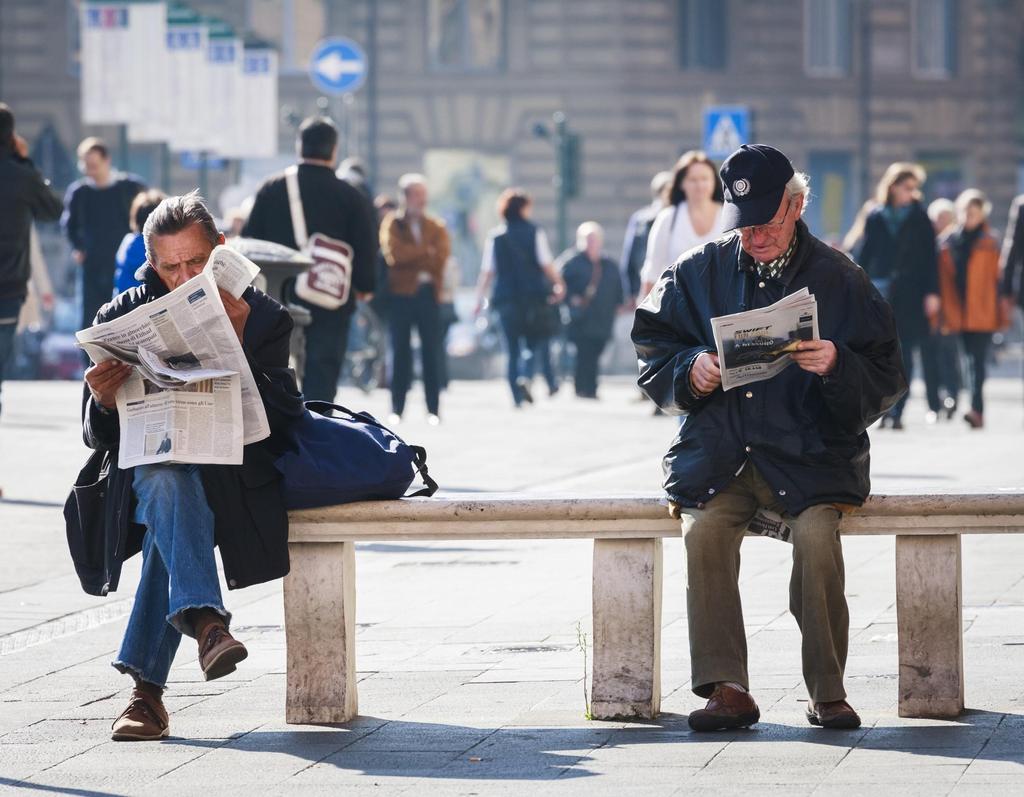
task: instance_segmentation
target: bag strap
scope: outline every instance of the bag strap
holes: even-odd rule
[[[306,409],[328,417],[333,417],[331,413],[337,411],[380,429],[383,429],[394,435],[393,431],[365,412],[355,412],[343,406],[320,400],[312,400],[305,403]],[[403,497],[430,497],[439,489],[438,483],[429,475],[426,462],[427,452],[423,447],[407,444],[413,455],[413,463],[418,475],[424,484],[423,488]]]
[[[438,490],[439,485],[433,478],[429,476],[426,461],[426,451],[423,447],[417,446],[410,446],[414,456],[414,466],[425,486],[417,491],[405,496],[406,497],[430,497]]]
[[[285,178],[294,237],[299,249],[304,249],[308,242],[308,235],[298,180],[298,166],[292,165],[285,169]]]

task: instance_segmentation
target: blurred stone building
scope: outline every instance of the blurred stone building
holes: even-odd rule
[[[887,164],[895,159],[917,159],[929,170],[928,194],[952,196],[968,185],[985,189],[995,204],[994,224],[1001,227],[1010,198],[1024,186],[1024,0],[190,0],[189,5],[276,45],[282,55],[280,160],[231,164],[208,175],[209,193],[215,197],[232,184],[248,186],[290,158],[295,123],[323,106],[346,133],[345,151],[367,160],[377,190],[392,190],[400,173],[415,170],[429,175],[437,202],[456,234],[465,281],[475,275],[479,242],[493,219],[493,199],[508,182],[524,186],[536,196],[536,218],[555,234],[554,151],[536,128],[561,110],[581,140],[581,194],[569,203],[569,226],[590,218],[606,226],[609,250],[617,251],[628,214],[647,201],[648,179],[687,149],[701,146],[703,109],[725,104],[749,107],[753,139],[778,146],[812,177],[813,200],[807,218],[818,235],[840,238]],[[155,145],[119,148],[117,129],[83,129],[79,123],[76,0],[0,0],[0,97],[11,104],[43,167],[63,182],[78,138],[94,131],[106,135],[129,168],[177,192],[195,186],[197,172]],[[324,35],[344,35],[359,42],[370,56],[371,78],[355,96],[319,101],[305,71],[314,43]]]

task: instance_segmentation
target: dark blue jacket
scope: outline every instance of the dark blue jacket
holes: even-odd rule
[[[494,258],[495,278],[491,300],[494,306],[524,305],[548,294],[551,288],[550,283],[537,260],[536,253],[537,227],[530,222],[520,219],[509,221],[494,238]]]
[[[570,310],[569,337],[574,340],[585,338],[607,340],[611,337],[617,311],[624,301],[623,283],[617,264],[609,258],[602,256],[598,265],[594,265],[585,252],[577,252],[562,263],[561,271],[566,287],[565,300]]]
[[[794,515],[813,505],[825,503],[862,504],[869,493],[869,441],[866,429],[901,397],[907,388],[892,311],[857,264],[811,235],[802,221],[797,224],[798,248],[780,279],[757,280],[748,268],[752,263],[734,234],[689,253],[670,268],[636,312],[632,336],[639,357],[641,389],[667,413],[689,415],[664,459],[665,488],[670,498],[685,506],[701,506],[727,486],[748,459],[758,468],[788,512]],[[820,336],[835,343],[839,357],[834,372],[824,379],[792,365],[768,380],[699,398],[690,387],[690,369],[698,354],[716,350],[710,318],[766,306],[806,286],[816,296]]]
[[[214,515],[216,544],[220,549],[228,588],[235,589],[282,577],[288,573],[288,520],[274,459],[286,448],[286,429],[303,411],[303,404],[288,363],[292,319],[288,312],[269,296],[249,286],[242,296],[252,309],[245,325],[242,345],[266,409],[272,433],[269,439],[244,446],[242,465],[201,465],[200,470],[208,503]],[[85,592],[102,596],[117,589],[122,562],[139,551],[145,529],[132,521],[135,500],[132,488],[134,470],[115,467],[119,438],[118,415],[100,412],[86,385],[83,396],[83,437],[88,448],[111,451],[113,461],[107,481],[102,539],[86,539],[73,544],[69,534],[73,562]],[[167,289],[151,267],[145,268],[143,285],[124,292],[100,309],[95,324],[112,320],[167,293]]]

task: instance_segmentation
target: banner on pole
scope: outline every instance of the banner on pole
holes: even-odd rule
[[[233,145],[223,153],[229,157],[252,158],[275,157],[278,153],[278,56],[274,50],[264,45],[247,45],[244,49],[242,75],[242,100],[236,120],[236,132]]]
[[[176,4],[169,7],[166,38],[167,86],[166,102],[169,121],[165,137],[172,151],[177,152],[204,149],[208,144],[210,123],[207,65],[208,27],[199,15],[186,7]]]
[[[162,0],[133,0],[130,10],[131,68],[125,78],[129,85],[130,104],[128,126],[128,140],[134,142],[157,142],[165,140],[167,128],[171,121],[167,102],[169,75],[166,41],[167,37],[167,4]]]

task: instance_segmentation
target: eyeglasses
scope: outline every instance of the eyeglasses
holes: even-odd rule
[[[739,228],[741,234],[747,234],[752,235],[756,233],[774,235],[781,231],[787,222],[790,210],[793,204],[792,199],[787,197],[787,206],[782,219],[777,222],[773,222],[757,225],[752,225]]]

